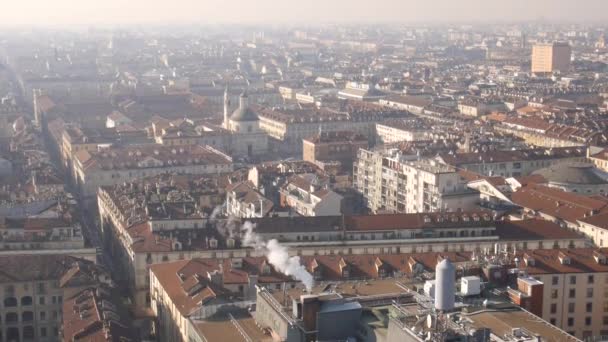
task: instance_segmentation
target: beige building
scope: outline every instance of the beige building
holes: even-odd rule
[[[303,140],[316,135],[320,132],[349,131],[362,134],[367,137],[373,136],[375,131],[375,123],[383,120],[387,117],[403,115],[403,110],[398,108],[387,108],[371,103],[360,101],[348,101],[336,108],[323,107],[318,109],[299,109],[295,110],[261,109],[257,111],[260,121],[260,128],[265,131],[275,144],[275,149],[291,153],[302,152]]]
[[[442,153],[436,158],[441,162],[458,168],[470,171],[486,176],[515,177],[527,176],[539,169],[566,162],[583,162],[586,160],[585,155],[585,148],[579,147],[562,147],[546,149],[542,148],[519,150],[495,150],[483,152],[458,153],[454,154]]]
[[[289,208],[299,215],[308,216],[317,216],[340,215],[343,197],[327,187],[321,186],[316,182],[316,175],[307,174],[305,175],[295,175],[289,178],[286,184],[280,189],[281,205]]]
[[[432,127],[429,125],[422,124],[414,120],[392,120],[376,124],[376,143],[387,144],[407,141],[405,142],[430,140],[429,136],[432,132]]]
[[[587,156],[590,162],[592,162],[597,168],[602,170],[608,173],[608,149],[602,148],[592,147],[587,148]]]
[[[117,184],[136,179],[165,173],[196,174],[218,174],[232,171],[232,158],[221,152],[209,146],[187,145],[177,147],[154,145],[141,145],[103,149],[93,152],[86,150],[81,150],[75,154],[73,169],[76,184],[81,194],[86,198],[95,195],[99,187]]]
[[[231,184],[227,187],[225,207],[226,213],[229,217],[244,218],[264,217],[273,212],[274,203],[258,191],[250,181],[243,181]]]
[[[0,311],[0,341],[4,342],[19,341],[60,341],[63,301],[73,288],[84,285],[88,285],[98,280],[102,280],[107,283],[111,280],[107,274],[99,272],[99,268],[91,262],[76,258],[58,255],[47,255],[41,256],[27,255],[0,256],[0,266],[3,271],[3,275],[0,279],[0,292],[2,296],[2,305]]]
[[[570,334],[585,341],[598,341],[608,339],[608,267],[606,250],[596,250],[589,248],[577,249],[549,249],[530,251],[524,253],[519,264],[519,270],[540,281],[543,285],[542,298],[531,298],[543,307],[541,317],[548,322],[559,327]]]
[[[531,69],[532,73],[537,73],[541,74],[548,73],[552,73],[557,71],[561,72],[565,72],[569,71],[572,51],[568,43],[556,42],[551,44],[551,43],[536,44],[533,46],[532,57],[532,65]]]

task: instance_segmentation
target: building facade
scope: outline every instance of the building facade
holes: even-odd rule
[[[413,213],[422,212],[468,210],[474,209],[479,195],[468,189],[455,168],[437,162],[433,160],[405,160],[397,154],[380,151],[373,151],[360,149],[353,171],[353,185],[366,199],[368,208],[374,212]]]
[[[569,72],[572,50],[568,43],[556,42],[555,43],[543,44],[534,44],[532,52],[532,65],[531,69],[532,73],[537,73],[541,74],[552,73],[557,71],[562,72]]]

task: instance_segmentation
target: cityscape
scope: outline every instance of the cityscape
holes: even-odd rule
[[[0,20],[0,342],[42,341],[183,342],[543,342],[608,341],[608,24],[608,2],[592,0],[519,1],[431,0],[426,4],[405,0],[319,2],[225,0],[225,4],[177,0],[174,4],[142,1],[101,3],[57,0],[27,14],[38,0],[9,1]]]

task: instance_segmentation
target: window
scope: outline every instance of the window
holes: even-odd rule
[[[575,298],[576,294],[575,289],[570,289],[569,292],[569,298]]]
[[[23,338],[29,340],[33,339],[35,334],[33,326],[25,326],[23,329]]]
[[[575,309],[575,303],[568,303],[568,313],[574,313]]]
[[[569,326],[573,326],[574,324],[574,318],[570,317],[567,320],[567,325]]]
[[[593,288],[587,288],[586,293],[586,297],[588,298],[592,298],[593,296]]]
[[[588,278],[588,282],[589,284],[593,284],[594,282],[594,275],[589,275]]]
[[[603,319],[603,325],[608,325],[608,316],[604,316]]]
[[[33,301],[31,296],[25,296],[21,298],[21,305],[24,306],[28,306],[32,305]]]
[[[576,284],[576,276],[570,276],[570,284],[572,285]]]
[[[10,323],[17,322],[18,320],[18,314],[14,312],[10,312],[6,314],[5,318],[5,322]]]
[[[4,306],[7,307],[16,307],[18,303],[16,298],[14,297],[8,297],[4,299]]]
[[[553,299],[557,299],[558,297],[558,290],[556,289],[552,289],[551,292],[551,298]]]
[[[34,315],[32,311],[26,311],[22,313],[22,321],[25,322],[30,322],[34,320]]]
[[[45,298],[46,297],[42,296],[40,297],[39,298],[39,304],[41,305],[45,305]]]
[[[40,336],[43,337],[47,337],[47,328],[45,327],[41,327],[40,330]]]
[[[556,325],[556,319],[555,318],[551,318],[550,321],[550,322],[552,325]]]
[[[586,312],[591,313],[593,310],[593,304],[592,302],[588,302],[587,304],[586,302]]]
[[[42,321],[46,320],[46,313],[45,311],[41,311],[39,314],[40,316],[40,320]]]
[[[588,317],[585,318],[585,324],[586,326],[590,326],[592,323],[592,318],[588,316]]]
[[[557,311],[557,305],[556,303],[552,303],[550,307],[550,312],[551,314],[555,314]]]
[[[558,280],[560,279],[556,276],[553,276],[552,279],[552,285],[558,285]]]

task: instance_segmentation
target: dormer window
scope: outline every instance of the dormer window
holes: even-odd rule
[[[558,258],[561,264],[564,265],[570,265],[571,263],[571,258],[567,255],[564,253],[560,251],[558,254]]]
[[[603,265],[607,264],[607,259],[606,255],[599,251],[594,251],[593,254],[593,256],[596,262]]]
[[[526,265],[527,266],[535,266],[535,259],[531,256],[525,253],[523,258]]]

